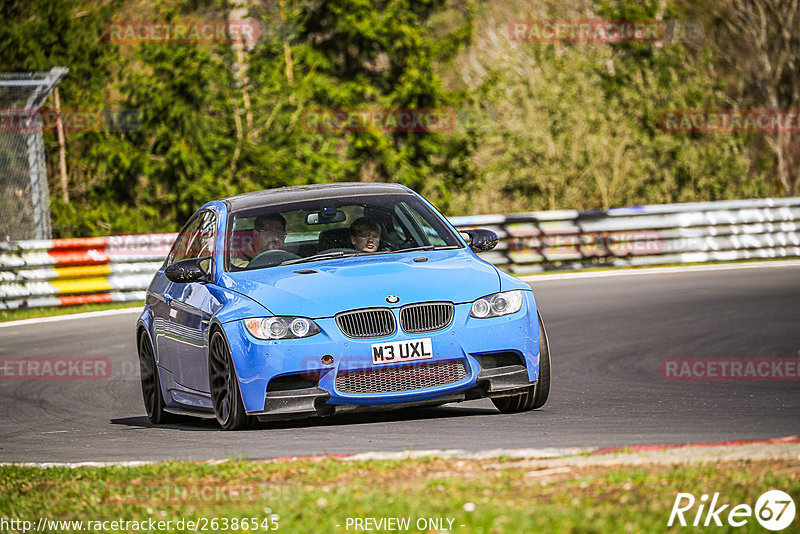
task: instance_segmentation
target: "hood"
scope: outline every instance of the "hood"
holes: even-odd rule
[[[447,300],[457,303],[470,302],[480,297],[500,290],[499,274],[493,265],[477,259],[465,249],[459,249],[365,256],[327,260],[224,274],[221,281],[223,286],[254,299],[275,315],[303,316],[311,318],[330,317],[341,311],[369,307],[393,307],[423,301]],[[400,298],[397,304],[387,304],[386,298],[389,294]],[[314,271],[305,275],[296,271]]]

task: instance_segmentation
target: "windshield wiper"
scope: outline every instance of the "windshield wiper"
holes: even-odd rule
[[[426,246],[421,246],[403,249],[399,249],[393,252],[405,252],[422,251],[431,250],[435,249],[435,246],[431,245],[424,245]]]
[[[340,251],[336,251],[334,252],[330,252],[317,254],[303,258],[292,259],[283,261],[278,265],[289,265],[313,261],[333,258],[348,257],[360,254],[359,252],[347,253]]]
[[[309,257],[286,260],[278,264],[279,266],[290,265],[308,262],[325,259],[339,258],[357,256],[388,254],[394,253],[449,249],[459,248],[456,246],[443,246],[425,245],[422,246],[391,251],[362,252],[358,251],[351,252],[336,251],[316,254]]]
[[[440,250],[460,248],[458,246],[450,245],[440,246],[428,245],[410,248],[400,249],[392,251],[390,252],[392,253],[413,252],[417,251]]]

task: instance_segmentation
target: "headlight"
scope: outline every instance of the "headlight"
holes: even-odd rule
[[[470,316],[477,318],[485,318],[501,316],[515,313],[521,309],[523,302],[523,293],[519,290],[514,290],[490,295],[480,298],[473,302]]]
[[[264,318],[257,318],[245,319],[244,323],[248,331],[256,338],[267,340],[300,338],[309,337],[320,332],[319,328],[314,321],[306,318],[298,317],[268,317]]]

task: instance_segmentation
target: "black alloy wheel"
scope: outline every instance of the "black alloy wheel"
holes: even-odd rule
[[[216,419],[222,428],[228,430],[235,430],[253,427],[256,417],[247,416],[244,409],[236,375],[232,360],[231,353],[225,338],[220,331],[216,330],[212,335],[209,348],[209,377],[212,402]]]

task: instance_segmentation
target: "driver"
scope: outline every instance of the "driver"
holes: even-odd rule
[[[256,217],[254,223],[254,244],[253,248],[254,252],[252,256],[241,251],[235,256],[231,257],[231,263],[234,267],[241,268],[245,268],[250,262],[254,258],[263,252],[271,250],[279,250],[283,247],[286,235],[285,231],[286,225],[286,221],[284,217],[278,213],[263,214]]]
[[[286,226],[286,221],[284,217],[278,213],[257,216],[254,223],[255,237],[255,249],[256,255],[264,251],[281,249],[284,245],[286,234],[285,230]]]

